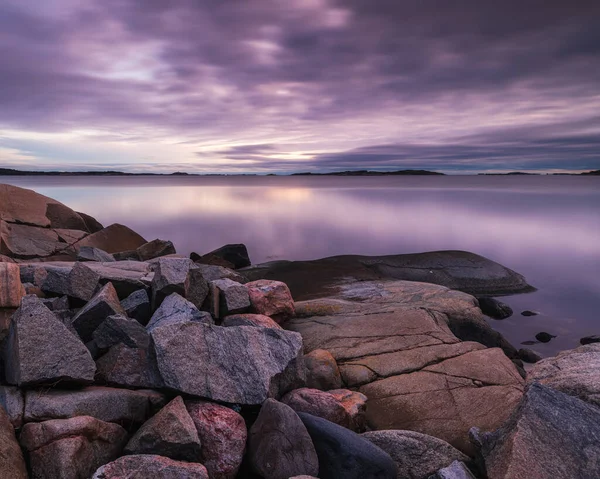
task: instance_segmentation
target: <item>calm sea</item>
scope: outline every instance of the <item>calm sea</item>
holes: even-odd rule
[[[483,255],[523,274],[539,291],[535,293],[503,298],[515,311],[515,316],[503,321],[490,321],[517,346],[542,330],[558,336],[552,343],[530,346],[545,356],[576,346],[583,335],[600,334],[600,177],[583,177],[446,176],[442,177],[122,177],[104,178],[0,177],[0,181],[30,188],[60,201],[77,210],[89,213],[106,225],[116,222],[130,226],[148,239],[160,238],[173,240],[179,253],[206,253],[226,243],[246,243],[254,264],[275,259],[311,259],[340,254],[382,255],[449,249],[467,250]],[[539,311],[541,315],[525,318],[519,314],[524,308]]]

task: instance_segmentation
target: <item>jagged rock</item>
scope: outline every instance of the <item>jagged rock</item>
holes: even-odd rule
[[[75,212],[80,216],[84,222],[86,227],[86,231],[90,233],[94,233],[101,230],[105,227],[93,217],[85,213],[79,212]]]
[[[64,326],[62,322],[35,296],[25,296],[19,308],[12,317],[9,333],[4,352],[5,362],[5,373],[7,382],[20,387],[41,384],[48,384],[61,381],[84,384],[93,382],[95,371],[95,364],[84,344]]]
[[[152,414],[155,406],[164,404],[164,395],[154,391],[132,390],[95,386],[92,386],[78,390],[65,390],[53,389],[27,390],[25,394],[25,400],[24,421],[27,422],[69,418],[75,416],[91,416],[103,421],[119,423],[129,425],[142,423]]]
[[[201,462],[206,466],[210,479],[234,479],[242,462],[246,448],[247,432],[244,420],[238,413],[224,406],[204,401],[186,401],[186,407],[195,425],[201,444]]]
[[[466,465],[462,462],[458,461],[454,461],[453,463],[431,475],[428,479],[476,479]]]
[[[244,404],[260,404],[269,396],[276,396],[285,392],[292,378],[302,374],[303,365],[298,361],[302,351],[302,341],[300,335],[287,331],[263,328],[210,326],[194,321],[171,324],[163,327],[156,327],[151,330],[160,372],[166,387],[188,394],[208,398],[215,401]]]
[[[583,345],[591,344],[596,343],[600,343],[600,335],[594,335],[590,336],[584,337],[580,339],[580,344]]]
[[[25,289],[20,278],[20,267],[16,264],[4,262],[0,262],[0,308],[17,308],[20,304],[22,299],[25,294]]]
[[[491,433],[483,433],[475,428],[471,431],[472,440],[478,445],[489,479],[511,478],[562,479],[599,477],[600,469],[600,409],[578,399],[534,382],[528,387],[518,408],[501,428]]]
[[[141,259],[137,251],[138,250],[126,250],[128,251],[116,252],[111,255],[114,257],[115,261],[125,261],[129,260],[136,261],[141,261]]]
[[[138,234],[126,226],[118,224],[113,224],[97,232],[89,235],[73,245],[78,251],[81,247],[86,246],[97,248],[109,253],[115,253],[130,250],[134,250],[146,243],[146,240]]]
[[[104,262],[114,262],[115,258],[110,254],[98,248],[87,246],[82,246],[79,250],[77,256],[77,261]]]
[[[91,479],[132,479],[136,478],[143,479],[149,478],[164,479],[209,479],[206,469],[202,464],[175,461],[168,458],[156,455],[142,455],[136,455],[124,456],[99,468]]]
[[[196,266],[200,271],[205,280],[208,282],[221,279],[230,279],[239,283],[244,284],[249,281],[240,273],[228,268],[216,265],[211,265],[196,263]]]
[[[350,428],[350,419],[345,409],[335,397],[327,392],[308,388],[301,388],[291,391],[282,397],[281,402],[288,405],[296,412],[304,412],[316,416],[321,417],[344,427]]]
[[[228,244],[208,253],[207,256],[213,256],[221,258],[233,265],[234,269],[244,268],[251,265],[247,249],[244,244]]]
[[[119,299],[124,299],[133,293],[141,289],[149,290],[153,275],[150,271],[150,267],[147,263],[143,263],[134,261],[116,261],[108,263],[86,263],[86,265],[95,271],[100,275],[99,284],[105,286],[108,282],[112,283],[118,295]]]
[[[256,314],[233,314],[235,315],[226,316],[223,320],[221,325],[224,327],[237,326],[246,326],[279,329],[283,329],[277,323],[267,316]]]
[[[506,304],[493,298],[485,297],[483,298],[478,298],[479,306],[484,314],[494,319],[502,320],[512,316],[513,312],[512,308]]]
[[[199,462],[201,449],[201,444],[193,421],[186,409],[182,398],[178,396],[170,402],[154,416],[145,423],[134,435],[127,444],[125,450],[126,454],[156,454],[178,460],[184,460],[192,462]]]
[[[306,428],[295,412],[288,406],[268,398],[262,405],[260,412],[249,433],[248,450],[249,459],[253,469],[265,479],[286,479],[292,476],[301,474],[316,475],[319,471],[319,461],[314,447]]]
[[[42,302],[45,306],[56,314],[61,311],[70,310],[70,305],[68,297],[69,296],[65,296],[49,298],[41,298]]]
[[[386,430],[382,431],[374,431],[363,433],[361,436],[374,444],[390,455],[398,467],[398,479],[427,479],[432,474],[456,461],[469,461],[468,457],[443,440],[413,431],[397,430]]]
[[[65,293],[74,298],[87,302],[92,299],[98,287],[98,283],[100,279],[100,275],[82,262],[75,263],[68,276],[68,291]]]
[[[113,315],[106,318],[96,329],[92,335],[94,341],[100,350],[105,350],[117,344],[122,343],[131,348],[141,348],[148,347],[150,342],[150,338],[145,328],[137,321],[121,315]]]
[[[158,239],[155,239],[137,248],[136,251],[141,261],[148,261],[148,260],[172,254],[176,254],[175,248],[172,242]]]
[[[247,312],[250,307],[250,301],[247,287],[229,279],[214,280],[210,284],[210,289],[212,300],[213,308],[212,312],[215,317],[223,318],[227,316]]]
[[[529,363],[536,363],[542,359],[542,356],[536,352],[530,349],[524,348],[518,350],[519,358],[523,361]]]
[[[130,347],[122,343],[111,347],[108,352],[98,359],[96,363],[97,367],[97,380],[113,386],[158,389],[164,386],[157,364],[154,350],[151,346],[141,347]]]
[[[304,360],[307,372],[307,376],[306,383],[307,387],[327,391],[333,389],[338,389],[342,387],[342,381],[339,369],[335,359],[328,351],[320,349],[316,349],[305,355]]]
[[[198,307],[201,307],[208,293],[208,285],[202,276],[201,271],[197,269],[191,260],[183,258],[159,258],[155,265],[155,274],[152,283],[152,302],[154,309],[157,309],[165,298],[174,293],[176,293],[186,298]]]
[[[300,412],[298,415],[305,426],[312,440],[317,453],[319,462],[318,475],[320,479],[335,479],[339,478],[354,479],[376,478],[381,479],[397,479],[397,467],[391,457],[384,451],[365,439],[350,430],[321,418]]]
[[[94,330],[108,317],[114,315],[126,315],[120,303],[119,299],[112,283],[106,283],[93,297],[73,318],[72,325],[84,342],[91,341]]]
[[[127,432],[121,426],[99,420],[89,416],[80,416],[68,419],[51,420],[40,423],[29,423],[24,425],[20,437],[20,442],[28,455],[32,477],[71,479],[88,478],[98,467],[117,458],[120,454],[127,440]]]
[[[190,253],[190,259],[197,264],[201,264],[213,266],[221,266],[221,267],[233,270],[235,267],[232,263],[227,261],[220,257],[209,253],[201,256],[194,252]]]
[[[212,316],[209,313],[201,311],[192,303],[176,293],[173,293],[164,300],[159,308],[155,312],[147,325],[147,330],[150,331],[157,327],[167,326],[173,324],[183,323],[191,321],[206,324],[213,324]]]
[[[28,479],[28,475],[26,466],[20,446],[16,439],[14,428],[10,421],[8,416],[2,407],[0,407],[0,477],[8,479]]]
[[[279,281],[265,280],[260,280],[246,283],[253,311],[256,313],[265,315],[270,317],[279,323],[287,320],[295,316],[295,309],[293,300],[288,286],[284,283]]]
[[[23,422],[24,402],[23,391],[17,387],[11,386],[0,385],[0,404],[8,416],[12,424],[16,428],[20,428]]]
[[[146,290],[145,289],[141,289],[134,292],[125,299],[121,301],[121,305],[125,311],[128,317],[132,318],[138,321],[140,324],[145,325],[149,322],[151,314],[150,303],[150,299]]]

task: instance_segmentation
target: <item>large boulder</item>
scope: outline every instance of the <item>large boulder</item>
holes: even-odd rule
[[[102,287],[80,311],[73,317],[72,326],[85,343],[91,340],[94,332],[99,325],[103,323],[106,318],[113,315],[125,315],[125,311],[121,305],[115,289],[111,282]]]
[[[27,259],[49,257],[57,254],[66,249],[69,245],[61,240],[57,232],[48,228],[42,228],[28,225],[8,223],[4,221],[0,221],[0,253],[10,257],[22,259]]]
[[[0,262],[0,308],[17,308],[20,304],[22,299],[25,294],[25,289],[20,278],[20,269],[17,264],[5,262]]]
[[[265,479],[285,479],[298,475],[316,475],[319,471],[319,461],[310,436],[297,414],[288,406],[268,398],[262,405],[260,412],[249,433],[248,450],[249,459],[253,469]]]
[[[4,349],[6,381],[19,387],[55,383],[60,381],[83,384],[93,382],[96,368],[93,359],[84,344],[35,296],[26,296],[12,318],[8,337]]]
[[[201,444],[201,462],[206,467],[211,479],[235,479],[243,459],[246,447],[247,433],[245,422],[241,415],[229,408],[218,404],[204,401],[186,401],[186,407],[195,425]]]
[[[191,321],[152,328],[151,333],[155,346],[159,370],[166,387],[184,393],[223,402],[246,404],[261,404],[268,396],[277,396],[292,388],[289,383],[304,372],[300,358],[302,353],[302,340],[299,334],[287,331],[252,327],[218,327]]]
[[[491,433],[483,433],[475,428],[472,432],[473,441],[477,444],[489,479],[513,478],[560,479],[585,478],[594,478],[600,475],[600,409],[576,398],[534,382],[528,388],[519,407],[501,428]]]
[[[176,461],[162,456],[154,455],[130,455],[122,457],[99,468],[92,477],[92,479],[143,479],[147,478],[168,479],[210,479],[205,467],[201,464]]]
[[[14,428],[10,420],[3,407],[0,406],[0,477],[14,479],[27,479],[28,477],[26,466],[20,446],[16,439]]]
[[[86,246],[100,249],[108,253],[115,253],[130,250],[134,250],[148,242],[144,238],[126,226],[119,224],[113,224],[84,238],[73,245],[76,250],[84,246]]]
[[[80,416],[67,419],[51,420],[40,423],[29,423],[23,426],[20,436],[20,442],[28,456],[32,477],[75,479],[90,477],[98,467],[117,458],[120,454],[127,440],[127,432],[121,426],[99,420],[89,416]]]
[[[363,433],[361,436],[374,444],[389,454],[398,467],[398,479],[428,479],[432,474],[456,461],[469,461],[468,457],[449,444],[440,439],[413,431],[397,430],[385,430],[383,431],[374,431]]]
[[[290,291],[288,287],[285,283],[279,281],[265,280],[257,280],[246,284],[249,295],[252,308],[255,313],[262,314],[271,317],[279,323],[287,320],[295,316],[295,311],[294,302]]]

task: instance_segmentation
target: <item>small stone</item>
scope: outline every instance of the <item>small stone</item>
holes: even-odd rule
[[[108,283],[97,292],[94,296],[73,318],[72,325],[84,342],[90,341],[95,330],[108,316],[115,315],[124,315],[126,314],[119,301],[116,291],[111,283]]]
[[[92,479],[145,479],[149,478],[164,479],[209,479],[206,469],[202,464],[177,461],[158,455],[153,455],[143,454],[141,455],[134,455],[124,456],[99,468],[92,477]]]
[[[348,416],[349,420],[348,428],[356,432],[363,432],[366,428],[366,408],[367,396],[357,391],[353,391],[345,389],[338,389],[326,391],[330,394],[344,407]]]
[[[525,310],[521,312],[521,315],[526,317],[535,316],[539,314],[540,313],[533,311],[529,310]]]
[[[141,245],[143,246],[138,247],[136,251],[141,261],[148,261],[148,260],[172,254],[176,254],[175,247],[171,241],[156,239]]]
[[[229,315],[237,314],[246,312],[250,307],[250,301],[248,291],[246,287],[229,279],[223,279],[210,282],[211,292],[216,302],[216,294],[219,298],[218,307],[218,312],[215,312],[215,317],[223,318]]]
[[[131,294],[121,302],[121,306],[125,311],[127,316],[136,320],[141,324],[145,326],[151,318],[150,300],[147,291],[144,289],[140,289]]]
[[[541,360],[542,356],[536,352],[530,349],[524,348],[523,348],[518,351],[519,358],[525,362],[530,363],[535,363]]]
[[[253,312],[271,317],[278,323],[285,321],[295,316],[295,311],[294,302],[289,289],[285,283],[279,281],[265,280],[258,280],[246,284],[252,306]]]
[[[340,372],[336,360],[328,351],[320,349],[316,349],[305,355],[304,360],[307,372],[307,387],[327,391],[331,389],[338,389],[342,387],[342,381]]]
[[[195,265],[191,260],[183,258],[159,258],[154,265],[154,277],[152,281],[152,300],[153,308],[157,309],[165,298],[174,293],[178,294],[185,297],[185,282],[187,278],[189,270]]]
[[[537,334],[536,334],[535,338],[539,341],[543,343],[547,343],[551,341],[554,337],[555,339],[557,337],[546,332],[541,332]]]
[[[25,295],[25,288],[21,282],[19,265],[12,263],[4,262],[0,262],[0,308],[15,308],[19,307],[21,300]]]
[[[77,261],[81,261],[102,262],[114,262],[115,258],[110,254],[100,249],[88,246],[82,246],[79,250],[77,257]]]

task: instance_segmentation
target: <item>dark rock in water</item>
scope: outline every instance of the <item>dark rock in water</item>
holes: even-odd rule
[[[82,246],[79,250],[77,257],[77,261],[106,262],[112,262],[116,259],[110,254],[100,249],[88,246]]]
[[[90,233],[94,233],[100,231],[105,227],[101,223],[91,216],[85,213],[77,212],[77,213],[83,220],[86,227],[86,231]]]
[[[594,335],[590,336],[584,337],[580,339],[580,343],[581,345],[585,345],[595,343],[600,343],[600,335]]]
[[[122,301],[121,300],[121,305],[125,311],[128,317],[135,319],[142,325],[146,325],[150,319],[150,315],[151,311],[150,306],[150,299],[146,290],[145,289],[141,289],[134,292]]]
[[[112,283],[107,283],[73,318],[72,325],[84,342],[90,341],[95,330],[108,316],[115,315],[126,315],[120,303],[119,299]]]
[[[259,415],[249,432],[248,453],[253,469],[265,479],[282,479],[304,474],[309,475],[316,475],[319,471],[319,460],[310,436],[298,415],[288,406],[272,399],[267,399],[262,405]]]
[[[172,254],[176,254],[175,248],[172,242],[170,241],[155,239],[139,247],[138,247],[136,251],[141,261],[148,261],[148,260]]]
[[[7,479],[27,479],[28,475],[26,466],[20,446],[15,437],[15,429],[3,407],[0,407],[0,476]]]
[[[208,479],[209,477],[206,469],[202,464],[177,461],[158,455],[142,454],[134,455],[124,456],[99,468],[91,479],[157,478],[172,479]]]
[[[542,356],[531,349],[523,348],[518,351],[519,357],[522,361],[529,363],[535,363],[541,360]]]
[[[522,311],[521,314],[522,316],[529,317],[538,315],[539,313],[534,311],[528,310],[524,310],[526,311]]]
[[[453,463],[446,467],[437,471],[435,474],[431,475],[428,479],[475,479],[475,478],[464,462],[458,461],[454,461]]]
[[[321,418],[300,412],[298,415],[302,421],[311,437],[319,459],[319,471],[318,476],[322,479],[397,479],[397,468],[395,463],[389,455],[381,449],[359,435],[343,427]]]
[[[484,314],[494,319],[502,320],[512,316],[513,312],[512,308],[506,304],[497,300],[493,298],[486,298],[477,298],[481,309]]]
[[[551,341],[552,339],[558,337],[545,332],[541,332],[537,334],[536,334],[535,338],[539,341],[543,343],[547,343]]]
[[[472,440],[478,445],[487,471],[487,478],[522,478],[555,479],[592,478],[600,477],[600,410],[578,399],[539,384],[535,383],[529,386],[518,408],[501,428],[491,433],[482,433],[474,427],[471,433]]]
[[[117,261],[127,261],[125,260],[139,261],[141,260],[137,251],[135,250],[126,250],[128,251],[116,252],[112,254],[112,255],[116,262]]]
[[[526,340],[528,341],[524,341],[520,343],[523,345],[531,345],[538,344],[538,341]]]
[[[234,266],[234,269],[244,268],[250,266],[251,264],[246,246],[243,244],[228,244],[208,253],[208,255],[219,257],[230,263]]]

